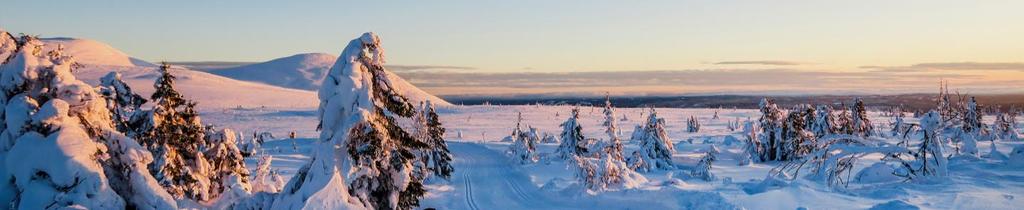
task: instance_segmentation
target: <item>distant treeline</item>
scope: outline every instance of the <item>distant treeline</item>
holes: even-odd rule
[[[792,107],[799,104],[827,104],[838,105],[851,103],[857,98],[861,98],[870,109],[880,110],[899,106],[908,111],[925,111],[936,107],[937,94],[904,94],[900,95],[812,95],[790,96],[752,95],[717,95],[695,96],[612,96],[610,101],[618,107],[646,107],[650,106],[672,108],[727,108],[756,109],[761,99],[765,97],[771,97],[781,107]],[[534,104],[553,105],[569,104],[592,105],[601,105],[605,100],[603,96],[585,97],[549,97],[537,96],[515,97],[453,96],[445,96],[444,99],[454,104],[473,105],[489,104],[498,105],[530,105]],[[1024,106],[1024,94],[1002,94],[1000,95],[973,95],[986,111],[994,111],[1021,110]]]

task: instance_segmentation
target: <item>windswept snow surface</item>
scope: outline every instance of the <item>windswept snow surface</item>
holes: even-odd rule
[[[767,173],[779,163],[757,163],[738,167],[743,144],[728,139],[744,137],[727,129],[727,121],[755,119],[759,116],[757,110],[719,110],[720,119],[712,119],[714,109],[657,109],[658,115],[666,119],[666,129],[677,150],[672,159],[679,169],[642,173],[649,181],[636,189],[588,194],[573,186],[573,174],[563,161],[543,160],[533,164],[520,165],[504,153],[510,143],[499,141],[511,132],[517,113],[522,112],[525,124],[538,128],[541,134],[557,135],[560,130],[559,124],[565,119],[572,106],[455,106],[438,109],[455,161],[455,172],[450,181],[438,180],[428,181],[428,193],[422,202],[422,208],[451,209],[729,209],[734,208],[757,209],[856,209],[902,207],[916,207],[922,209],[1019,209],[1024,203],[1019,197],[1024,196],[1024,169],[1005,160],[987,158],[989,141],[978,142],[983,158],[970,159],[956,158],[950,159],[949,177],[910,182],[875,180],[851,183],[848,188],[836,188],[808,179],[764,181]],[[281,137],[289,131],[296,131],[300,138],[294,140],[284,139],[269,142],[262,148],[274,156],[273,168],[280,169],[287,180],[308,160],[318,134],[315,130],[316,118],[314,110],[268,109],[238,110],[205,115],[203,119],[221,122],[228,127],[258,127],[263,124],[276,124],[270,131]],[[617,112],[626,154],[637,149],[636,142],[629,141],[628,135],[636,125],[647,119],[642,116],[644,109],[618,108]],[[712,144],[722,150],[711,171],[719,180],[709,182],[687,176],[689,171]],[[600,107],[580,107],[580,121],[586,138],[605,138],[604,128],[600,125],[604,118]],[[686,133],[686,121],[692,114],[704,125],[699,133]],[[857,162],[853,176],[860,170],[874,165],[882,157],[868,156]],[[1014,146],[1022,146],[1024,142],[996,141],[997,150],[1008,155]],[[542,143],[537,147],[542,156],[547,156],[556,150],[557,143]],[[871,112],[873,123],[887,124],[890,119]],[[257,160],[248,159],[247,164],[253,169]],[[985,116],[985,122],[991,122],[991,116]],[[247,120],[231,120],[238,116]],[[908,122],[916,123],[916,119],[908,118]],[[459,132],[464,138],[457,138]]]

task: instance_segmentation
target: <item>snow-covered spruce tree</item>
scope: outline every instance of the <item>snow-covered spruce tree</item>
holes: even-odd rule
[[[249,180],[249,171],[246,167],[240,150],[237,146],[236,133],[230,129],[218,129],[210,125],[206,130],[204,137],[208,144],[205,148],[204,155],[209,162],[210,170],[209,177],[211,184],[211,195],[218,198],[221,193],[231,190],[239,190],[247,192],[251,191]],[[241,189],[231,189],[235,187],[241,187]]]
[[[924,134],[922,141],[914,155],[919,165],[916,169],[910,171],[912,176],[943,176],[947,175],[947,160],[944,154],[941,142],[943,126],[941,114],[935,111],[931,111],[921,118],[920,125]]]
[[[154,104],[152,110],[145,114],[134,136],[139,143],[147,147],[154,155],[156,159],[149,167],[150,171],[167,191],[177,198],[187,198],[199,201],[205,201],[215,198],[219,191],[214,191],[213,184],[210,179],[211,168],[202,151],[206,145],[205,137],[206,129],[201,123],[195,107],[196,103],[185,99],[173,86],[175,77],[170,73],[170,65],[163,62],[159,68],[161,76],[157,78],[154,84],[155,90],[150,99]]]
[[[982,140],[985,138],[989,137],[989,132],[987,126],[982,121],[982,115],[980,112],[977,102],[974,97],[971,97],[967,104],[966,109],[962,117],[961,129],[958,137],[963,144],[962,153],[978,157],[979,153],[977,146],[977,141]]]
[[[662,169],[669,170],[675,168],[671,158],[674,148],[670,140],[664,127],[664,119],[658,118],[655,110],[651,107],[647,122],[643,128],[643,137],[639,142],[639,149],[636,155],[630,159],[629,163],[638,171],[645,172],[654,169]]]
[[[701,126],[700,123],[694,116],[690,116],[690,117],[687,122],[687,132],[694,133],[699,132]]]
[[[74,65],[73,59],[62,54],[60,45],[56,50],[43,53],[42,42],[31,36],[21,36],[14,51],[7,52],[4,46],[0,48],[10,55],[0,65],[0,105],[4,106],[0,113],[4,122],[0,127],[3,131],[0,138],[0,179],[10,181],[0,182],[0,201],[5,208],[22,209],[51,209],[74,208],[103,209],[177,209],[176,204],[172,197],[158,185],[145,168],[153,159],[148,151],[115,129],[104,99],[90,86],[74,77],[71,72]],[[1,36],[11,38],[5,31]]]
[[[788,113],[783,129],[782,147],[777,148],[778,160],[790,160],[799,158],[813,151],[816,145],[816,139],[814,133],[807,130],[807,115],[814,115],[815,113],[813,109],[809,109],[810,105],[800,105]]]
[[[992,126],[993,130],[993,138],[996,138],[1004,140],[1017,141],[1020,135],[1016,129],[1016,114],[1012,112],[1008,112],[1006,113],[998,114]]]
[[[413,177],[413,168],[411,163],[415,157],[413,151],[426,148],[426,145],[416,140],[396,123],[395,117],[409,118],[414,115],[413,107],[392,83],[384,66],[384,51],[379,38],[373,33],[365,33],[360,37],[349,42],[328,74],[318,94],[320,101],[319,115],[321,132],[320,143],[307,165],[303,166],[284,188],[272,205],[272,209],[364,209],[411,209],[419,205],[419,199],[426,193],[421,183]]]
[[[767,161],[785,160],[784,155],[780,152],[784,146],[784,132],[783,128],[785,125],[786,115],[771,99],[765,98],[760,103],[760,110],[762,115],[759,120],[759,127],[761,130],[758,135],[758,140],[753,142],[753,146],[756,147],[753,151],[757,152],[758,160],[762,162]]]
[[[839,112],[835,113],[835,123],[833,129],[835,134],[845,134],[852,135],[855,133],[853,116],[850,112],[849,108],[844,104],[839,106],[841,109]]]
[[[811,124],[811,130],[818,138],[828,135],[833,134],[835,130],[834,128],[836,123],[833,114],[833,110],[831,106],[827,105],[818,105],[815,114],[815,121],[809,121]]]
[[[621,140],[618,135],[619,131],[616,121],[615,116],[615,111],[610,101],[610,99],[606,94],[605,106],[603,112],[605,116],[603,124],[606,127],[605,132],[608,136],[608,142],[606,146],[607,147],[604,152],[612,159],[616,161],[624,161],[623,146]]]
[[[575,156],[585,156],[588,152],[588,145],[582,133],[582,129],[578,121],[579,114],[578,107],[574,107],[571,112],[570,116],[566,121],[561,124],[562,132],[560,136],[561,142],[556,151],[557,156],[564,160],[569,160]]]
[[[511,139],[512,143],[507,153],[515,159],[521,164],[537,162],[537,156],[535,153],[536,145],[539,140],[533,135],[522,131],[521,126],[522,116],[520,112],[517,117],[516,126],[512,132]],[[536,130],[531,128],[532,132]]]
[[[874,134],[873,126],[868,118],[868,114],[865,107],[863,100],[858,97],[855,101],[852,111],[852,121],[853,134],[864,137],[870,136]]]
[[[444,138],[445,133],[445,129],[440,122],[432,101],[427,100],[420,112],[421,116],[425,121],[427,138],[425,142],[427,146],[422,157],[425,158],[427,168],[434,176],[442,178],[446,180],[450,179],[451,173],[455,170],[451,164],[452,158]]]
[[[111,118],[114,122],[117,130],[123,133],[130,133],[134,132],[130,121],[135,113],[141,110],[140,107],[148,101],[145,98],[133,92],[129,86],[121,78],[121,74],[117,72],[111,72],[100,79],[100,84],[97,91],[106,99],[107,107],[111,112]]]
[[[690,176],[701,179],[705,181],[712,181],[716,180],[716,176],[711,172],[712,167],[712,163],[717,159],[716,155],[720,152],[713,144],[705,153],[703,157],[699,160],[698,164],[690,171]]]

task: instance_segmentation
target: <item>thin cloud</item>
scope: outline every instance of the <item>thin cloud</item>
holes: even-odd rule
[[[1024,63],[1018,62],[946,62],[944,63],[921,63],[908,66],[862,66],[859,68],[872,69],[877,72],[892,72],[896,73],[903,72],[919,72],[940,71],[963,70],[999,71],[1024,71]]]
[[[720,65],[764,65],[785,66],[789,66],[802,65],[806,63],[800,62],[790,61],[768,60],[754,60],[752,61],[724,61],[715,63],[713,64]]]
[[[390,70],[398,72],[403,71],[418,71],[439,70],[474,70],[478,69],[474,67],[462,66],[438,65],[385,65]]]
[[[947,70],[1005,70],[1024,71],[1024,63],[1014,62],[991,63],[977,62],[954,62],[952,63],[924,63],[912,65],[912,67],[919,68],[925,68]]]

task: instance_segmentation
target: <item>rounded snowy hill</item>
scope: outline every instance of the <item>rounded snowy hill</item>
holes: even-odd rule
[[[276,59],[265,62],[224,69],[209,70],[210,73],[235,79],[260,83],[281,87],[315,91],[319,89],[326,75],[337,59],[337,56],[323,53],[304,53]],[[417,103],[428,100],[437,105],[447,106],[451,104],[444,100],[420,89],[392,72],[388,72],[388,77],[399,90],[413,103]]]
[[[253,82],[241,81],[204,72],[175,67],[170,71],[176,76],[175,87],[187,97],[198,102],[198,107],[202,109],[219,108],[254,107],[295,108],[311,108],[319,106],[315,91],[310,91],[285,88]],[[52,50],[63,44],[65,54],[75,57],[76,62],[84,65],[74,71],[75,77],[92,85],[97,85],[101,77],[111,72],[118,72],[122,74],[122,79],[129,84],[133,91],[147,97],[154,91],[153,83],[160,74],[156,65],[134,58],[107,44],[93,40],[73,38],[43,38],[45,50]]]
[[[155,66],[152,64],[129,56],[123,52],[104,43],[95,40],[74,38],[58,37],[60,38],[46,38],[40,39],[46,44],[44,50],[48,51],[53,49],[60,45],[63,45],[65,53],[73,55],[78,63],[88,65],[123,66]]]
[[[240,80],[258,82],[282,87],[307,90],[317,90],[320,86],[324,77],[337,58],[338,57],[329,54],[321,53],[306,53],[280,58],[265,62],[225,69],[212,70],[211,73]]]

